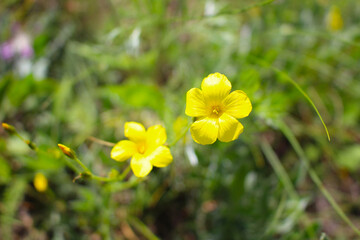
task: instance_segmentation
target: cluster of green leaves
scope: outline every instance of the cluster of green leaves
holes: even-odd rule
[[[137,238],[192,239],[326,239],[328,234],[333,239],[351,238],[356,235],[325,201],[318,189],[307,175],[310,164],[351,219],[359,220],[356,198],[360,185],[356,183],[360,166],[359,130],[360,110],[358,106],[360,93],[358,60],[360,55],[359,9],[355,0],[337,2],[344,20],[344,28],[334,33],[326,28],[326,19],[332,5],[325,0],[285,1],[187,1],[183,0],[133,1],[110,0],[106,1],[67,1],[57,5],[49,12],[45,3],[41,1],[27,5],[21,1],[6,0],[0,8],[0,21],[5,27],[0,30],[0,42],[5,41],[11,34],[11,23],[21,21],[28,32],[40,28],[41,32],[34,32],[34,61],[45,58],[48,67],[46,79],[37,79],[35,75],[20,77],[13,62],[0,62],[0,121],[14,125],[21,136],[37,144],[39,151],[35,152],[15,136],[0,132],[0,234],[7,239],[24,235],[29,238],[80,239],[98,238],[109,239]],[[233,88],[245,91],[252,101],[253,110],[249,118],[241,120],[246,129],[237,141],[206,146],[196,145],[188,134],[172,148],[174,162],[167,168],[154,170],[145,181],[140,182],[129,176],[126,182],[105,183],[84,180],[72,181],[77,176],[57,147],[60,142],[72,147],[86,166],[101,177],[124,169],[127,164],[114,162],[109,156],[110,148],[90,141],[90,135],[113,143],[123,139],[123,126],[126,121],[137,121],[149,126],[161,122],[166,128],[170,144],[191,120],[184,117],[185,95],[188,89],[200,86],[202,78],[216,71],[223,73],[232,81]],[[327,123],[332,140],[329,144],[321,121],[312,107],[291,81],[296,82],[310,97]],[[49,189],[43,193],[35,192],[32,181],[36,172],[41,172],[49,179]],[[43,24],[36,28],[38,22]]]

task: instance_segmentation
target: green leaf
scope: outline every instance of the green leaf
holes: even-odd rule
[[[8,90],[10,86],[12,81],[13,81],[13,79],[12,75],[8,75],[4,77],[0,80],[0,107],[1,105],[1,104],[5,96],[6,91]]]
[[[1,235],[4,239],[11,239],[12,231],[12,227],[14,220],[15,215],[19,205],[22,200],[24,193],[26,189],[26,181],[22,178],[14,178],[11,183],[6,189],[3,196],[0,221]]]
[[[47,149],[48,152],[43,151],[39,151],[37,152],[37,156],[33,157],[27,157],[26,160],[27,158],[26,166],[32,169],[37,170],[46,170],[50,171],[52,170],[54,171],[60,169],[64,167],[64,163],[60,158],[61,155],[56,155],[56,150],[51,149]]]
[[[19,107],[28,96],[28,95],[32,94],[32,93],[34,86],[33,81],[34,83],[33,77],[30,75],[22,79],[11,79],[13,80],[10,88],[7,92],[7,96],[10,101],[15,107]]]
[[[359,169],[360,167],[360,146],[358,145],[353,145],[351,146],[346,148],[342,151],[340,152],[338,156],[335,160],[336,164],[341,168],[344,168],[350,171],[355,171]]]
[[[9,182],[11,178],[11,169],[9,165],[5,159],[0,156],[0,184],[5,184]]]
[[[164,107],[165,102],[164,97],[159,88],[155,86],[136,83],[130,83],[132,84],[118,85],[109,85],[101,90],[103,96],[109,97],[109,95],[115,96],[119,98],[123,103],[132,107],[139,108],[147,107],[159,111],[157,112],[162,112]]]

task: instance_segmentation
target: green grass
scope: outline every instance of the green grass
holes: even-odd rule
[[[359,64],[360,10],[356,0],[336,1],[316,0],[294,1],[222,1],[148,0],[66,1],[51,6],[41,1],[4,0],[0,5],[0,44],[14,37],[18,25],[30,36],[35,55],[26,63],[14,57],[11,61],[0,60],[0,121],[13,125],[21,138],[0,128],[0,235],[8,239],[30,238],[69,239],[283,239],[355,239],[359,237],[360,216],[358,203],[360,156]],[[188,128],[193,120],[184,113],[186,92],[193,87],[199,87],[203,78],[214,72],[221,72],[229,78],[233,88],[245,91],[251,99],[253,109],[249,117],[240,120],[245,128],[238,140],[228,143],[217,142],[207,146],[198,145],[191,138]],[[128,173],[128,162],[116,162],[110,158],[111,144],[125,139],[123,127],[126,121],[142,122],[146,127],[161,123],[166,129],[174,160],[170,166],[152,171],[148,177],[140,180]],[[340,9],[344,27],[336,31],[329,29],[328,18],[333,5]],[[33,178],[39,171],[48,178],[49,186],[43,194],[34,188]],[[76,151],[77,158],[67,158],[57,146],[59,142]],[[31,67],[29,72],[18,70],[30,63]]]

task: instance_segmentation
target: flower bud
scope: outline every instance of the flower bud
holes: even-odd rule
[[[63,153],[71,159],[75,159],[76,157],[76,155],[74,151],[68,147],[62,144],[58,144],[58,146]]]
[[[29,140],[25,140],[26,144],[33,150],[36,150],[37,148],[35,144],[31,141]]]
[[[13,127],[13,126],[6,123],[2,123],[2,127],[10,134],[15,134],[17,133],[15,127]]]

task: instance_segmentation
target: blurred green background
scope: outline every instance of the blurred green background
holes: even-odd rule
[[[355,239],[359,237],[337,214],[308,173],[309,165],[348,217],[356,226],[360,226],[359,182],[360,162],[360,81],[360,3],[356,0],[291,0],[287,1],[213,0],[102,0],[0,0],[0,121],[13,125],[21,136],[34,142],[41,151],[34,152],[17,137],[0,130],[0,239],[198,239]],[[110,159],[110,148],[92,141],[91,136],[112,142],[124,139],[123,126],[126,121],[142,122],[146,127],[160,123],[167,128],[168,144],[175,140],[192,120],[184,114],[186,92],[193,87],[199,87],[203,78],[214,72],[222,72],[232,81],[233,88],[245,91],[252,101],[253,110],[249,117],[240,121],[246,127],[238,140],[230,143],[219,142],[206,146],[195,144],[189,133],[171,149],[175,161],[168,167],[152,171],[144,181],[138,182],[130,173],[125,182],[103,183],[88,179],[73,180],[77,174],[57,147],[58,142],[74,148],[82,162],[98,175],[105,176],[110,172],[122,171],[128,165]],[[314,102],[328,127],[331,138],[329,142],[321,122],[311,105],[291,82],[288,77],[302,88]],[[34,186],[34,177],[40,173],[46,177],[48,184],[45,190]]]

